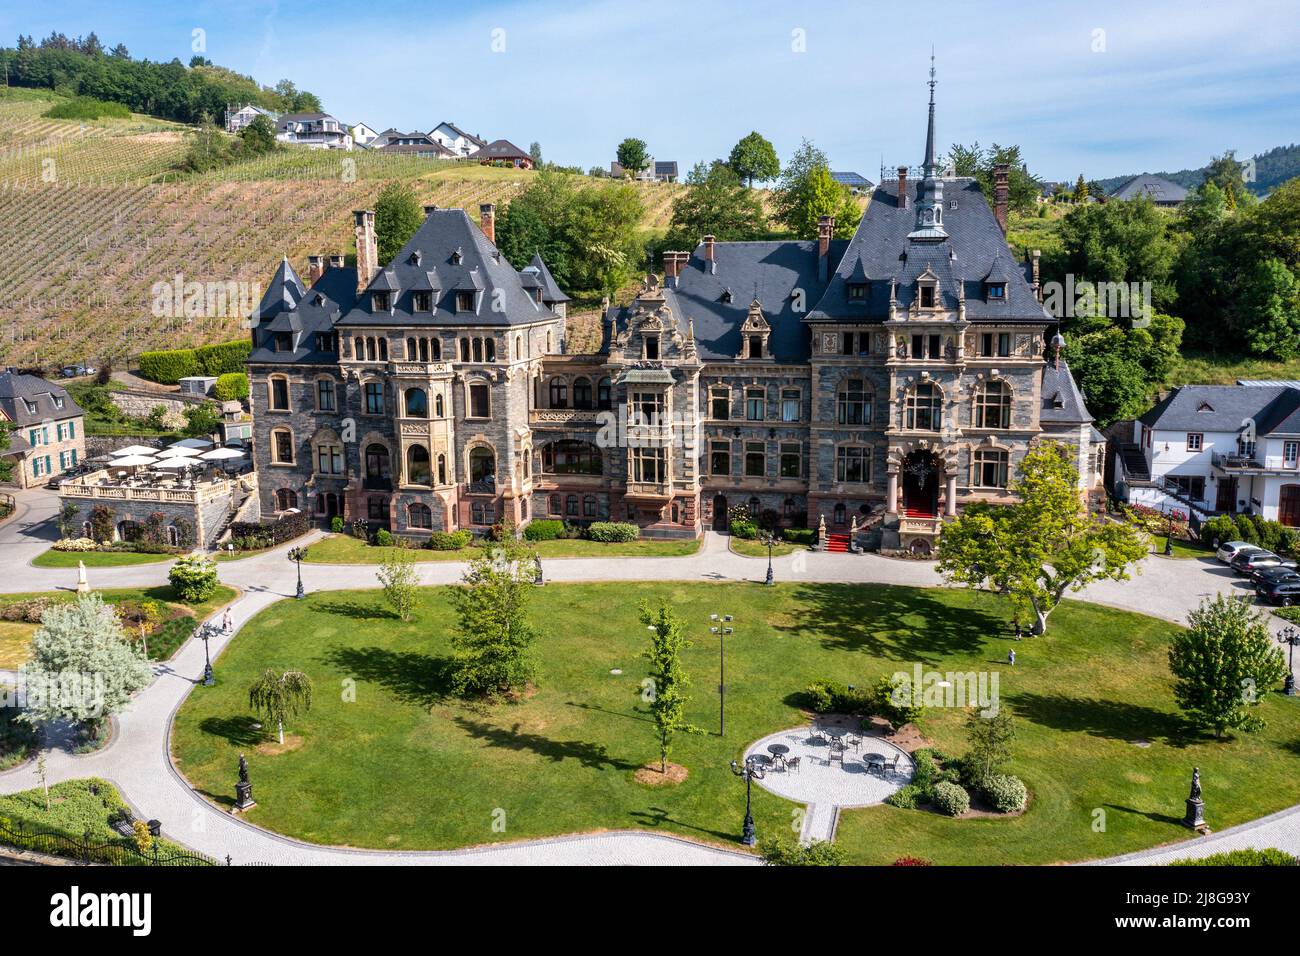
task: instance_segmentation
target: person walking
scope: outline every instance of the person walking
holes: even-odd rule
[[[233,628],[233,623],[229,607],[227,607],[224,612],[222,620],[222,630],[226,635],[230,634]]]
[[[1008,655],[1008,659],[1009,665],[1014,667],[1016,662],[1016,654],[1014,648],[1009,650]]]

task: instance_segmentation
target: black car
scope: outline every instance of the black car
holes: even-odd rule
[[[1300,579],[1290,579],[1281,581],[1267,582],[1261,582],[1256,585],[1256,593],[1259,599],[1265,603],[1287,607],[1300,602]]]
[[[1251,579],[1257,583],[1271,583],[1292,580],[1300,580],[1300,572],[1294,568],[1282,565],[1259,568],[1250,573]]]

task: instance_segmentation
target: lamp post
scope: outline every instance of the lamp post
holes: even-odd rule
[[[744,778],[746,787],[746,810],[743,825],[742,843],[747,846],[752,847],[756,844],[756,829],[751,808],[751,788],[753,779],[764,779],[764,768],[751,757],[747,758],[743,769],[734,759],[730,765],[734,775]]]
[[[214,686],[215,680],[209,650],[209,639],[214,636],[215,628],[210,622],[205,622],[196,627],[195,636],[202,640],[205,646],[205,668],[202,682],[204,686]]]
[[[1172,544],[1172,537],[1174,526],[1173,511],[1166,511],[1167,527],[1166,540],[1163,552],[1165,556],[1172,556],[1173,551]]]
[[[710,620],[717,623],[710,627],[710,632],[719,636],[719,695],[720,699],[719,732],[720,737],[725,736],[725,637],[733,633],[733,627],[729,626],[733,619],[731,614],[724,615],[710,614]]]
[[[301,571],[301,563],[306,554],[306,550],[300,546],[289,549],[287,556],[290,560],[296,562],[297,566],[297,588],[295,598],[300,599],[305,598],[305,592],[302,580]]]
[[[774,573],[772,561],[773,555],[774,540],[775,536],[773,532],[769,530],[763,533],[763,543],[767,546],[768,560],[765,582],[765,586],[774,586]]]
[[[1288,657],[1288,670],[1284,685],[1284,691],[1287,696],[1296,696],[1297,692],[1293,666],[1294,649],[1300,642],[1300,632],[1295,627],[1289,626],[1280,631],[1278,638],[1279,642],[1289,646]]]

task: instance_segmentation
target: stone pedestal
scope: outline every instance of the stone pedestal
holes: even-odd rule
[[[250,782],[239,782],[236,786],[237,800],[232,812],[236,813],[245,811],[252,808],[256,804],[252,797],[252,786]]]
[[[1207,829],[1204,813],[1204,801],[1199,798],[1187,798],[1186,803],[1186,814],[1183,823],[1187,827],[1198,830],[1203,830]]]

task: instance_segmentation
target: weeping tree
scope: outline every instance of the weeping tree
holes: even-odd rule
[[[249,689],[249,704],[251,710],[268,721],[272,721],[277,725],[279,744],[284,745],[284,722],[310,709],[312,701],[312,682],[305,673],[298,671],[287,671],[280,673],[268,667]]]

